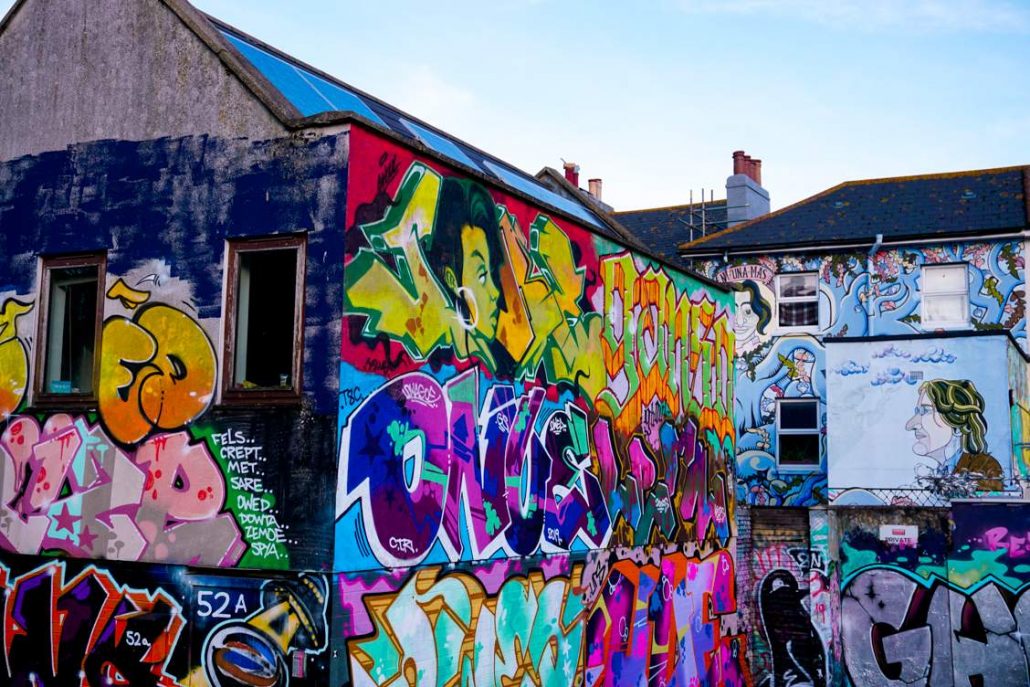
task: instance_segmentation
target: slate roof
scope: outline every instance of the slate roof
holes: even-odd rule
[[[244,68],[255,73],[274,89],[276,98],[284,100],[289,114],[296,114],[296,119],[316,122],[327,115],[345,113],[375,128],[389,132],[412,144],[429,150],[450,163],[493,181],[514,189],[537,202],[555,209],[603,235],[625,242],[629,238],[610,223],[604,213],[596,212],[588,206],[550,190],[533,176],[451,135],[280,51],[209,15],[203,15],[214,28],[218,35],[242,59]]]
[[[773,248],[860,244],[871,244],[878,233],[889,241],[988,234],[1021,231],[1030,225],[1028,194],[1030,187],[1030,166],[993,169],[845,182],[795,204],[715,234],[680,245],[682,255],[753,251]]]
[[[693,225],[693,238],[702,237],[702,223],[706,234],[723,230],[727,225],[726,199],[708,202],[680,205],[657,208],[615,212],[611,215],[627,229],[652,252],[672,261],[679,261],[679,245],[691,241],[691,225]]]

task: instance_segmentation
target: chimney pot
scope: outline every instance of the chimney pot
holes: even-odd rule
[[[733,175],[744,173],[745,159],[745,152],[742,150],[733,151],[732,158],[733,156]]]
[[[564,171],[566,180],[578,188],[579,186],[579,174],[580,166],[573,162],[564,162]]]
[[[752,177],[756,183],[760,186],[762,185],[762,181],[761,168],[762,162],[759,158],[753,161],[754,169],[754,173]]]
[[[602,179],[598,178],[588,180],[589,194],[599,201],[602,201]]]

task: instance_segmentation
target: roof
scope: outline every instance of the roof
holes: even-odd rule
[[[720,232],[680,245],[681,253],[687,255],[729,252],[748,252],[788,247],[810,247],[873,242],[878,234],[888,241],[898,241],[1019,232],[1030,226],[1028,194],[1030,187],[1030,167],[1019,166],[1003,168],[845,182],[795,204]]]
[[[650,251],[674,261],[679,260],[679,246],[705,234],[724,230],[727,225],[727,201],[723,199],[702,203],[697,203],[628,211],[614,212],[613,216],[616,220],[647,246]]]
[[[242,60],[242,68],[266,81],[288,106],[282,114],[294,124],[325,123],[325,115],[347,112],[363,122],[434,153],[448,162],[494,182],[503,184],[590,227],[603,235],[625,241],[625,237],[607,223],[602,213],[596,213],[587,206],[552,191],[532,176],[439,129],[282,52],[271,46],[209,15],[202,15],[214,28],[219,36]],[[262,98],[265,89],[255,89],[255,94]],[[163,0],[169,5],[173,0]]]

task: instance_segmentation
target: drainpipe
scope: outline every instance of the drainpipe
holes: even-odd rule
[[[881,247],[883,242],[883,234],[879,233],[875,235],[875,240],[867,254],[867,275],[868,273],[866,310],[867,316],[867,329],[866,336],[873,336],[873,318],[874,314],[872,306],[872,282],[874,274],[873,260],[875,255]]]

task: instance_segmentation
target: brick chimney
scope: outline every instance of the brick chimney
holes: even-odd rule
[[[768,213],[770,209],[769,194],[761,185],[761,160],[753,159],[742,150],[733,151],[733,175],[728,178],[726,183],[727,197],[727,213],[728,227]]]
[[[564,162],[564,173],[565,177],[571,184],[577,188],[579,188],[579,174],[580,168],[575,162]]]
[[[590,195],[595,199],[602,202],[602,179],[598,178],[588,180],[588,186]]]

